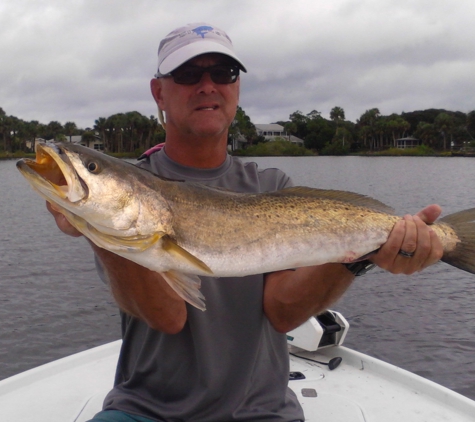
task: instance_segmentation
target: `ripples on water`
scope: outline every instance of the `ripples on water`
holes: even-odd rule
[[[99,280],[95,272],[91,251],[84,239],[73,239],[60,233],[41,200],[29,187],[15,168],[14,161],[0,162],[0,254],[0,287],[0,379],[66,355],[117,339],[120,335],[118,312],[107,289]],[[351,325],[346,345],[412,371],[475,399],[475,277],[442,263],[411,277],[389,275],[379,269],[357,280],[335,308],[345,315]],[[413,213],[429,203],[440,203],[445,214],[471,207],[474,195],[475,161],[469,158],[355,157],[322,157],[272,158],[255,158],[261,168],[278,167],[287,172],[297,184],[323,188],[350,190],[371,196],[395,208],[398,214]]]
[[[0,379],[64,356],[119,338],[120,334],[118,311],[107,289],[99,280],[95,272],[91,249],[83,238],[76,239],[63,235],[57,228],[43,201],[32,190],[17,170],[13,161],[0,161],[0,351]]]
[[[333,308],[342,312],[349,321],[351,326],[345,345],[407,369],[475,399],[475,276],[441,262],[418,274],[410,276],[392,275],[381,270],[377,270],[355,280],[351,288]],[[444,215],[464,209],[473,207],[475,171],[475,161],[469,158],[413,157],[332,157],[270,158],[256,159],[262,167],[278,167],[286,171],[297,184],[321,188],[349,190],[371,196],[393,207],[397,214],[414,213],[430,203],[437,203],[442,206]]]

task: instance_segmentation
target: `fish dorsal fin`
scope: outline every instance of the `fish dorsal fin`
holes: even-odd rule
[[[162,239],[162,249],[171,254],[180,260],[184,261],[188,264],[194,267],[211,275],[213,274],[212,270],[203,262],[180,246],[171,238],[166,234]]]
[[[360,194],[352,192],[336,190],[327,190],[300,186],[282,189],[271,194],[282,195],[320,198],[348,203],[356,206],[360,206],[370,208],[374,210],[390,214],[394,214],[394,209],[379,201],[370,197]]]

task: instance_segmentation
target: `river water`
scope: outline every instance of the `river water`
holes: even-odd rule
[[[84,239],[73,239],[60,233],[41,200],[31,189],[16,169],[14,161],[1,161],[0,170],[0,379],[64,356],[117,339],[120,335],[118,311],[106,287],[99,280],[95,272],[91,251]],[[475,276],[439,263],[414,276],[395,276],[378,269],[357,280],[345,295],[333,308],[343,313],[351,325],[345,345],[402,367],[437,382],[475,400]],[[371,196],[393,207],[398,214],[414,213],[429,203],[440,203],[445,214],[472,207],[475,187],[475,161],[470,158],[410,157],[264,157],[254,159],[262,167],[278,167],[287,172],[296,184],[324,188],[349,190]]]

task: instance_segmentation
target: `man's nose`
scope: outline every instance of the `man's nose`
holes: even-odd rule
[[[199,83],[198,88],[200,92],[210,93],[216,91],[216,84],[212,81],[211,76],[209,72],[204,72],[202,77],[201,78]]]

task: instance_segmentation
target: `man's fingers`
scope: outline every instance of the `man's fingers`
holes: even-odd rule
[[[53,216],[58,227],[62,232],[73,237],[79,237],[83,235],[76,228],[71,225],[64,215],[57,210],[54,206],[48,202],[46,202],[46,206],[48,210]]]
[[[442,211],[441,207],[437,204],[433,204],[426,207],[420,211],[416,214],[423,221],[427,224],[431,224],[435,222],[435,221],[440,215]]]
[[[433,222],[440,214],[440,206],[430,206],[413,216],[407,215],[395,224],[386,242],[372,260],[380,267],[396,274],[402,273],[406,274],[410,274],[423,269],[439,260],[442,254],[442,246],[434,231],[425,222]]]
[[[372,259],[377,265],[384,269],[389,270],[394,264],[396,260],[404,240],[406,231],[406,220],[399,220],[394,226],[391,232],[387,242],[382,245],[380,249],[377,253]]]
[[[415,219],[417,218],[410,215],[406,215],[404,218],[406,230],[404,235],[404,239],[397,254],[401,257],[407,257],[407,255],[413,255],[416,251],[417,246],[418,248],[418,228]],[[406,253],[406,256],[399,254],[400,250]],[[418,220],[421,221],[420,217]]]

